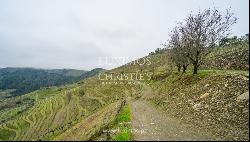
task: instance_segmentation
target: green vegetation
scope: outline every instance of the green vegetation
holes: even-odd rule
[[[52,139],[55,140],[91,140],[95,138],[103,128],[107,127],[113,120],[114,122],[115,117],[119,111],[119,110],[122,106],[121,100],[113,103],[99,110],[85,119],[83,119],[78,123],[72,127],[68,129],[63,133],[59,135]]]
[[[133,140],[132,133],[131,123],[132,117],[130,105],[124,102],[123,100],[123,102],[117,112],[117,113],[114,118],[109,121],[108,125],[104,126],[102,130],[91,138],[91,140],[98,141],[129,141]]]
[[[130,105],[125,105],[120,112],[117,117],[114,123],[114,128],[118,129],[119,131],[118,133],[114,135],[113,139],[116,141],[128,141],[132,140],[131,128],[130,124],[131,120],[131,110],[129,106]]]
[[[8,98],[12,96],[12,94],[11,93],[16,90],[12,89],[8,89],[6,90],[0,90],[0,99]]]
[[[0,69],[0,89],[3,90],[14,89],[13,91],[8,94],[13,94],[5,97],[9,97],[18,95],[22,95],[33,91],[39,89],[43,87],[56,86],[64,85],[69,83],[73,83],[78,81],[95,75],[104,69],[102,69],[98,68],[90,71],[86,71],[67,69],[57,70],[59,69],[51,70],[36,69],[30,68],[2,68],[4,69]],[[2,96],[1,94],[0,97]]]
[[[74,126],[79,126],[93,120],[93,124],[89,125],[90,134],[87,133],[85,138],[76,136],[75,138],[85,139],[90,137],[98,131],[107,124],[106,120],[113,120],[117,112],[109,105],[124,98],[128,95],[133,95],[136,91],[137,87],[135,86],[131,91],[131,85],[127,84],[120,85],[110,84],[102,85],[101,81],[96,77],[92,77],[82,82],[82,81],[74,84],[66,85],[63,87],[49,87],[41,89],[25,95],[2,99],[0,105],[1,109],[0,113],[1,118],[0,129],[0,136],[1,140],[50,140],[55,139],[60,136]],[[100,113],[100,117],[97,117],[99,110],[108,110],[104,113]],[[96,125],[100,121],[104,121],[103,125]],[[91,117],[97,118],[94,121]],[[97,129],[92,129],[93,126]]]

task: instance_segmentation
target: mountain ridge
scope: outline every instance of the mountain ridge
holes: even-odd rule
[[[98,68],[88,71],[83,70],[67,69],[45,69],[14,67],[6,67],[8,68],[4,68],[0,69],[0,90],[15,89],[17,89],[11,93],[15,95],[21,95],[33,91],[42,87],[57,86],[64,85],[68,83],[73,83],[78,81],[92,76],[105,69]]]

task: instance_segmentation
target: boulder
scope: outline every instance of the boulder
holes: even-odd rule
[[[203,98],[207,98],[205,97],[209,96],[209,93],[204,93],[206,94],[203,94],[199,97],[202,99]]]
[[[249,91],[246,92],[240,95],[236,98],[236,101],[240,102],[241,101],[249,100]]]
[[[202,106],[201,103],[196,103],[198,104],[193,105],[193,109],[197,111],[200,111]]]

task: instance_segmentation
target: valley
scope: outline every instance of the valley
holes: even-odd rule
[[[248,71],[201,70],[198,75],[194,75],[188,70],[186,74],[182,74],[175,71],[171,73],[168,72],[171,63],[165,53],[150,55],[152,64],[149,66],[125,65],[107,72],[115,73],[126,72],[146,73],[150,72],[154,69],[151,79],[138,80],[133,84],[129,84],[125,82],[122,84],[105,84],[104,86],[98,76],[94,76],[76,83],[67,85],[60,87],[50,87],[41,89],[24,95],[1,99],[1,111],[0,140],[73,140],[106,139],[114,140],[117,134],[112,134],[108,137],[101,132],[107,129],[111,129],[116,126],[111,125],[118,115],[124,101],[130,106],[132,123],[129,129],[145,129],[146,133],[145,136],[130,133],[130,140],[133,136],[137,140],[171,140],[190,140],[212,140],[211,134],[215,138],[229,140],[247,140],[249,134],[247,125],[249,116],[248,111],[249,104],[248,100],[234,100],[240,95],[248,91],[248,85],[249,75]],[[191,129],[195,131],[201,131],[211,136],[202,135],[196,136],[191,131],[184,129]],[[150,136],[151,132],[160,132],[159,135]],[[243,49],[249,52],[248,46]],[[163,117],[166,113],[167,117]],[[163,122],[166,126],[162,126]],[[153,115],[152,117],[146,115]]]
[[[100,74],[111,73],[127,73],[131,72],[140,73],[152,73],[151,79],[137,80],[131,85],[125,80],[122,84],[109,83],[103,84],[98,75],[70,84],[59,87],[49,87],[34,91],[20,96],[1,98],[0,136],[0,140],[105,140],[200,140],[247,140],[249,135],[248,127],[249,109],[248,90],[249,72],[242,70],[215,70],[207,69],[200,70],[197,75],[193,75],[189,69],[185,74],[170,69],[172,63],[168,59],[168,54],[164,52],[159,54],[149,55],[153,64],[150,66],[125,65],[110,71],[103,72]],[[250,53],[247,46],[243,49],[245,54]],[[128,110],[124,114],[120,114],[126,105]],[[118,132],[112,130],[120,128]],[[138,132],[145,132],[145,134],[138,134]],[[246,98],[241,95],[247,94]]]

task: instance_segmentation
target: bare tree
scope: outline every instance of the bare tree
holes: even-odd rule
[[[209,52],[211,48],[215,47],[215,46],[221,39],[229,35],[230,28],[233,24],[237,22],[237,18],[233,16],[235,14],[229,11],[231,10],[227,10],[225,14],[223,14],[218,10],[215,8],[213,9],[209,9],[202,11],[201,11],[197,14],[191,14],[185,19],[184,24],[182,24],[179,28],[179,33],[182,44],[182,46],[175,46],[185,50],[184,51],[186,56],[190,60],[194,68],[192,73],[197,74],[199,66],[203,63],[204,59],[204,58]]]
[[[171,58],[172,60],[176,65],[178,69],[178,71],[179,73],[182,67],[183,69],[183,73],[185,73],[187,68],[189,64],[189,60],[187,56],[186,55],[186,48],[185,50],[184,45],[182,40],[181,33],[179,31],[180,28],[178,27],[176,27],[171,31],[169,43],[167,46],[165,43],[165,47],[167,48],[171,48],[170,53]]]

